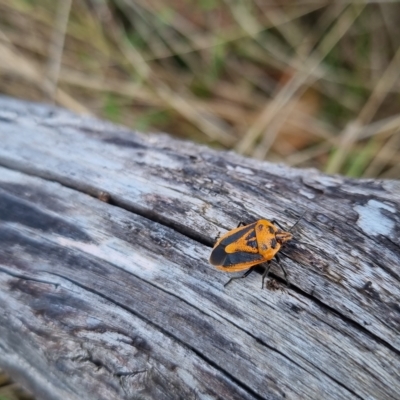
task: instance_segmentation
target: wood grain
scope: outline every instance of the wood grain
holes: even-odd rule
[[[245,159],[232,153],[220,152],[160,135],[143,135],[99,120],[84,118],[54,107],[0,98],[0,350],[0,365],[42,398],[55,399],[110,398],[133,399],[398,399],[400,395],[400,184],[394,181],[354,180]],[[278,290],[262,290],[259,273],[223,287],[231,275],[215,270],[207,261],[216,235],[237,226],[238,221],[251,222],[260,218],[276,219],[289,227],[304,213],[294,232],[296,239],[286,247],[284,261],[292,286]],[[282,273],[274,267],[275,279]]]

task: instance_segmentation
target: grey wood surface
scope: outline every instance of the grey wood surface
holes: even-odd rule
[[[400,183],[394,181],[354,180],[247,159],[228,152],[221,152],[161,135],[143,135],[96,119],[80,117],[58,108],[0,97],[0,366],[42,399],[400,399]],[[278,266],[273,268],[279,290],[261,289],[261,275],[256,273],[223,287],[231,275],[215,269],[207,262],[215,236],[235,227],[239,221],[252,222],[260,218],[275,219],[288,228],[304,214],[294,231],[295,239],[286,246],[283,263],[289,273],[290,287],[285,289]]]

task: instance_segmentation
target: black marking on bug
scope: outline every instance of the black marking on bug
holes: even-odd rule
[[[258,247],[257,241],[256,238],[252,238],[251,240],[247,241],[247,244],[249,247],[257,249]]]
[[[234,252],[236,253],[226,254],[223,264],[219,264],[224,267],[228,267],[233,266],[239,264],[253,262],[259,261],[260,263],[263,261],[263,257],[259,254],[258,253],[254,254],[255,253],[241,252]]]
[[[224,263],[225,257],[226,259],[227,254],[225,251],[225,246],[220,244],[212,251],[210,258],[210,263],[214,265],[223,265]]]
[[[277,245],[277,241],[274,237],[272,240],[271,238],[270,245],[272,249],[275,249]]]
[[[249,241],[256,240],[256,234],[254,229],[251,229],[251,230],[247,235],[245,238],[246,241]]]
[[[255,238],[255,233],[254,228],[256,224],[257,223],[253,223],[244,227],[238,231],[232,234],[231,234],[223,239],[220,244],[222,244],[226,246],[237,241],[241,238],[247,233],[245,232],[249,232],[249,240],[253,235]]]
[[[268,229],[271,234],[275,233],[275,231],[273,227],[269,225],[268,228]]]
[[[260,225],[258,225],[257,229],[260,233],[263,229],[263,225],[261,223]]]
[[[257,241],[256,234],[254,229],[251,229],[250,231],[245,238],[246,242],[246,243],[248,246],[256,249],[258,247],[257,245]]]

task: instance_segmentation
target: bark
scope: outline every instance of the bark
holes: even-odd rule
[[[355,180],[253,160],[160,135],[145,135],[95,119],[79,116],[53,106],[33,104],[0,97],[0,366],[42,399],[400,399],[400,183],[395,181]],[[261,289],[261,274],[254,273],[223,288],[231,275],[217,270],[207,262],[216,236],[237,226],[239,220],[249,223],[261,218],[275,219],[288,228],[303,216],[293,231],[295,239],[287,244],[281,262],[289,273],[290,287],[286,289],[280,268],[274,265],[268,289]]]

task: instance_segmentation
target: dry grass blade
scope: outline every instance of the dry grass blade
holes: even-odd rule
[[[333,47],[353,24],[355,20],[361,13],[364,7],[362,6],[354,10],[351,6],[341,15],[330,31],[322,41],[318,47],[310,56],[307,63],[308,67],[307,71],[302,70],[297,70],[292,76],[290,80],[281,88],[274,98],[271,103],[267,104],[257,120],[249,129],[246,134],[236,147],[236,150],[241,153],[245,153],[249,152],[266,127],[271,123],[272,119],[280,113],[285,117],[285,107],[296,95],[298,99],[304,93],[307,88],[306,83],[310,84],[313,74],[327,54],[331,51]],[[271,143],[266,143],[268,147],[263,150],[265,154],[268,150]],[[292,63],[297,65],[297,62]]]
[[[47,80],[44,89],[47,93],[50,99],[54,102],[57,89],[58,80],[62,61],[61,62],[65,38],[72,0],[59,0],[55,26],[54,26],[49,55],[47,74]]]
[[[360,132],[359,138],[360,140],[374,136],[378,135],[397,131],[400,125],[400,115],[397,115],[386,118],[371,123],[363,128],[362,132]]]
[[[191,102],[189,98],[184,98],[176,92],[172,91],[168,86],[155,76],[149,65],[133,45],[123,40],[124,35],[121,29],[114,22],[112,31],[115,40],[124,55],[138,74],[140,78],[153,92],[160,99],[167,105],[196,125],[208,136],[212,139],[218,141],[227,146],[232,145],[234,138],[229,134],[229,130],[223,126],[223,122],[217,118],[210,112],[203,115],[190,104]]]
[[[356,120],[349,123],[343,132],[336,151],[327,166],[326,171],[328,173],[337,173],[343,164],[353,145],[359,138],[360,133],[364,125],[371,121],[380,106],[387,95],[390,89],[396,82],[400,75],[400,47],[376,85],[372,93],[360,112]]]
[[[363,174],[364,177],[369,178],[379,176],[382,172],[391,162],[396,156],[398,154],[400,147],[400,129],[398,131],[392,134],[387,141],[383,145],[380,150],[376,153],[374,158]],[[399,159],[396,163],[395,161],[394,164],[399,164]]]
[[[2,70],[10,74],[15,75],[27,82],[41,89],[45,83],[43,76],[33,64],[24,57],[19,54],[15,49],[0,42],[0,52],[2,55]],[[86,107],[62,90],[57,88],[55,95],[57,102],[65,107],[77,112],[88,114],[91,112]],[[0,31],[0,38],[9,42],[4,33]]]

